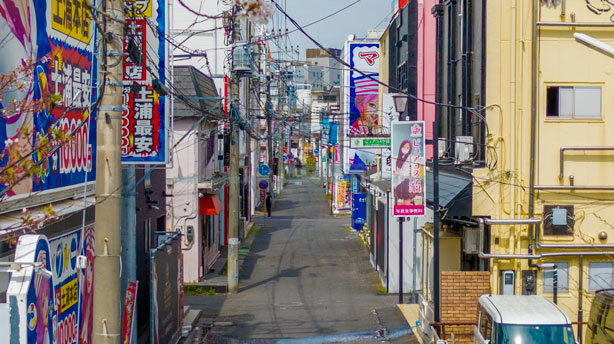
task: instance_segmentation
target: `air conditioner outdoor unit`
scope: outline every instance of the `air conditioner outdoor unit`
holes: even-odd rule
[[[478,254],[479,236],[479,232],[477,228],[464,227],[463,236],[463,252],[466,254]]]
[[[441,158],[445,155],[447,146],[447,143],[445,139],[441,138],[438,141],[438,157]]]
[[[455,163],[461,163],[466,162],[470,160],[473,154],[473,136],[457,136],[455,141]]]

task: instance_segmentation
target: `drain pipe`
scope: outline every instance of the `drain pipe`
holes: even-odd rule
[[[389,249],[390,239],[389,241],[389,236],[390,230],[389,232],[390,224],[390,189],[386,189],[386,215],[387,213],[386,222],[386,291],[389,292],[389,278],[390,280],[389,272],[390,258]]]
[[[417,271],[416,273],[417,261],[417,234],[419,231],[417,227],[417,222],[418,218],[414,216],[413,221],[413,256],[412,279],[412,294],[413,303],[418,303],[418,297],[416,291],[416,277]]]
[[[531,122],[530,145],[530,167],[529,190],[529,213],[528,215],[531,219],[534,215],[535,181],[535,163],[536,147],[537,113],[536,107],[537,99],[537,42],[538,0],[533,0],[532,11],[532,31],[531,54],[532,58],[531,73]],[[529,234],[528,253],[532,254],[534,249],[535,239],[535,235],[539,228],[536,228],[532,223],[529,227]],[[531,268],[535,268],[539,269],[539,266],[533,263],[530,258],[527,265]]]
[[[578,343],[582,344],[582,322],[583,318],[582,309],[582,280],[584,277],[584,257],[580,255],[580,271],[578,274],[578,330]]]
[[[537,97],[537,15],[538,0],[533,0],[533,4],[532,13],[533,17],[532,24],[532,48],[531,52],[532,56],[531,77],[531,116],[530,151],[529,203],[529,217],[533,219],[534,213],[535,183],[535,166],[536,144],[536,137],[537,115],[536,109]],[[532,223],[529,227],[529,243],[528,250],[529,254],[533,254],[534,244],[534,234],[536,230]],[[533,266],[530,261],[528,265]]]

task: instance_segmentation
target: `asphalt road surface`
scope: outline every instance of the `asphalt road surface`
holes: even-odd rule
[[[251,251],[240,271],[240,292],[234,295],[218,295],[186,296],[186,304],[202,310],[203,314],[196,328],[185,342],[230,343],[274,343],[393,342],[406,343],[415,341],[396,306],[397,296],[381,294],[378,273],[370,263],[368,251],[355,232],[349,232],[350,217],[332,217],[320,180],[303,178],[288,181],[282,193],[275,202],[271,217],[256,217],[254,221],[261,228],[251,247]]]

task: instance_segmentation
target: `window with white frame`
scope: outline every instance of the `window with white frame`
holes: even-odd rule
[[[547,86],[546,91],[546,116],[550,119],[558,118],[565,119],[601,119],[602,97],[602,90],[601,86]]]
[[[614,288],[614,262],[595,262],[589,264],[589,292],[594,292],[601,289],[605,289]]]
[[[557,284],[557,288],[558,294],[569,294],[569,264],[566,262],[552,262],[555,266],[551,268],[543,268],[543,294],[553,294],[553,289],[554,282],[555,270],[556,268]]]

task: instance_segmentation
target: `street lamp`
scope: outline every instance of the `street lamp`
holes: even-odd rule
[[[407,106],[408,100],[409,99],[408,95],[400,93],[394,93],[396,94],[392,94],[393,101],[394,103],[395,111],[401,114],[399,118],[401,119],[402,115],[405,111]]]
[[[599,40],[585,34],[581,33],[574,33],[574,37],[576,41],[592,49],[596,50],[609,56],[614,58],[614,47],[611,46]]]
[[[403,227],[405,220],[404,216],[397,219],[399,223],[399,291],[398,300],[399,304],[403,304]],[[403,120],[404,118],[403,114],[406,110],[409,96],[406,94],[400,93],[392,94],[395,110],[399,115],[399,120]]]

